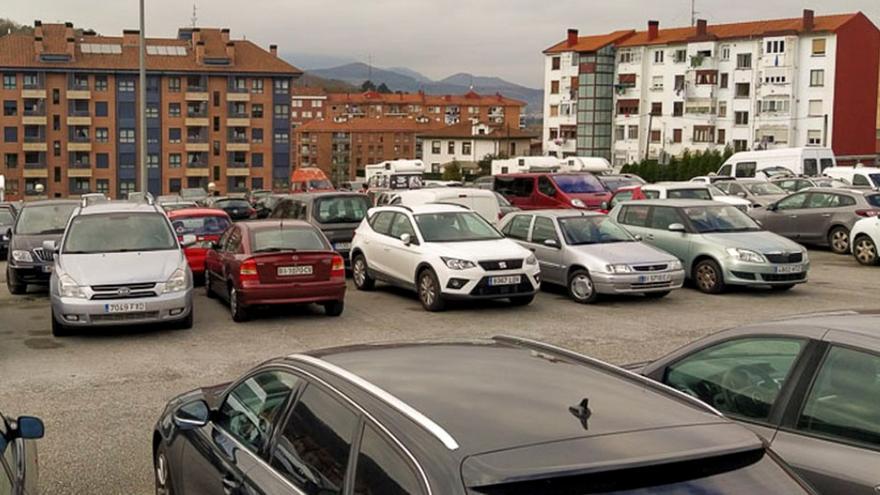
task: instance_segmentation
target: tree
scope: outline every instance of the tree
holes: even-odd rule
[[[487,154],[477,162],[480,170],[479,175],[484,176],[491,175],[491,166],[493,160],[506,159],[508,158],[507,154],[503,152],[496,154]]]
[[[445,181],[462,181],[462,169],[460,164],[457,160],[453,160],[444,167],[442,175],[442,179]]]
[[[371,91],[375,91],[376,87],[372,81],[368,80],[367,80],[362,83],[361,88],[363,92]]]
[[[392,92],[384,82],[378,86],[377,90],[379,93],[386,94],[391,94]]]
[[[0,18],[0,37],[10,34],[20,33],[23,34],[28,34],[32,33],[33,29],[31,26],[22,25],[10,19]]]

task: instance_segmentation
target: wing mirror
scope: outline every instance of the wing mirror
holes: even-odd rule
[[[685,233],[686,229],[684,225],[680,223],[673,223],[668,226],[668,230],[671,232]]]
[[[196,235],[192,234],[186,234],[184,235],[183,235],[180,243],[182,247],[189,247],[197,243],[197,239]]]
[[[173,416],[173,420],[175,424],[179,429],[184,431],[191,430],[203,427],[208,423],[210,416],[210,410],[206,402],[202,400],[197,400],[183,405],[176,410]]]
[[[607,201],[603,201],[600,206],[600,209],[603,210],[608,211],[610,208],[609,202]]]
[[[776,203],[772,203],[768,205],[767,204],[766,210],[771,211],[777,211],[778,209],[778,204]]]
[[[56,241],[52,240],[46,240],[42,242],[42,247],[44,251],[53,253],[57,253],[58,249]]]
[[[44,425],[41,419],[31,416],[20,416],[15,421],[5,435],[0,435],[0,454],[4,453],[8,444],[17,439],[41,439],[44,435]]]
[[[543,245],[549,247],[553,248],[557,248],[559,247],[559,243],[557,240],[553,239],[547,239],[543,241]]]
[[[402,243],[406,246],[408,246],[412,244],[412,238],[410,234],[406,233],[405,233],[401,235],[400,239]]]

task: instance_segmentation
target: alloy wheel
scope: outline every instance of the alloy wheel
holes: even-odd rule
[[[352,275],[355,283],[358,286],[363,286],[366,276],[366,268],[362,257],[358,257],[355,261],[352,271]]]
[[[428,272],[422,275],[420,280],[419,291],[419,295],[424,305],[429,307],[433,305],[436,297],[436,290],[433,279]]]
[[[171,492],[168,486],[168,473],[167,462],[164,453],[159,453],[156,459],[155,473],[156,477],[156,495],[169,495]]]
[[[232,314],[236,313],[238,309],[238,297],[236,289],[232,288],[230,292],[229,303]]]
[[[717,274],[713,267],[707,265],[699,266],[697,273],[697,282],[702,290],[711,290],[717,285]]]
[[[844,253],[848,250],[849,244],[849,233],[844,229],[836,229],[831,235],[831,246],[833,251],[837,253]]]
[[[855,258],[862,264],[867,265],[871,265],[876,263],[878,254],[876,245],[871,239],[863,237],[856,241],[854,247]]]

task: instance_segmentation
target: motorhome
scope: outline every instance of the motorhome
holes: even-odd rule
[[[422,187],[423,174],[426,172],[426,166],[422,160],[391,160],[365,166],[365,177],[370,189],[417,189]]]
[[[527,173],[542,172],[556,172],[560,170],[562,162],[559,158],[547,156],[526,156],[507,159],[501,159],[493,160],[491,169],[493,176],[503,174]]]
[[[562,159],[562,167],[559,172],[588,172],[596,174],[610,173],[612,170],[612,166],[608,160],[598,157],[588,157],[573,156]]]
[[[833,152],[830,148],[806,147],[804,148],[790,148],[741,152],[736,153],[726,160],[717,172],[718,176],[730,176],[738,178],[768,178],[787,173],[793,175],[814,177],[821,176],[825,169],[836,166],[836,160]]]

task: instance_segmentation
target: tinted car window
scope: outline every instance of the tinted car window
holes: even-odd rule
[[[656,190],[644,190],[644,188],[642,192],[646,199],[658,199],[660,196],[660,192]]]
[[[543,176],[538,178],[538,188],[541,193],[548,196],[555,196],[557,193],[556,189],[548,178]]]
[[[870,195],[866,195],[865,198],[867,202],[871,205],[875,207],[880,207],[880,194],[874,194]]]
[[[612,199],[610,203],[610,207],[614,208],[613,207],[617,204],[621,202],[630,200],[633,196],[633,192],[628,190],[629,191],[622,191],[616,194]]]
[[[277,469],[291,482],[309,495],[326,495],[343,493],[345,475],[354,431],[359,418],[341,403],[316,386],[310,385],[305,390],[295,406],[279,436],[271,457],[271,465]]]
[[[65,239],[63,252],[69,254],[81,254],[144,251],[156,251],[177,249],[178,245],[165,216],[157,213],[113,213],[96,215],[78,215],[72,220]]]
[[[560,190],[569,194],[606,192],[605,188],[599,180],[591,174],[573,174],[571,175],[553,175],[552,178]]]
[[[215,423],[239,441],[256,451],[262,448],[270,437],[273,424],[291,392],[301,382],[298,378],[290,374],[277,371],[269,371],[252,376],[234,388],[227,396],[222,405]]]
[[[524,241],[528,239],[529,230],[533,217],[530,215],[516,215],[511,221],[506,224],[503,233],[508,237]]]
[[[870,184],[868,180],[865,176],[859,174],[855,174],[853,177],[852,184],[854,186],[870,186]]]
[[[23,208],[16,223],[15,230],[15,234],[24,235],[57,234],[63,233],[66,227],[68,219],[73,211],[77,206],[76,204],[54,204],[50,205],[31,206]]]
[[[735,175],[737,177],[754,177],[756,173],[756,162],[740,162],[736,164]]]
[[[880,448],[880,417],[877,413],[877,405],[880,400],[880,356],[837,346],[830,349],[820,369],[807,399],[798,423],[798,428],[803,431],[870,445],[875,448]]]
[[[172,220],[172,227],[178,236],[182,236],[187,234],[200,235],[218,235],[223,233],[230,225],[230,221],[224,216],[194,216],[192,217],[177,217]]]
[[[276,251],[290,250],[305,251],[318,251],[329,250],[330,246],[326,243],[323,237],[318,231],[313,228],[299,228],[269,229],[260,229],[252,232],[251,237],[251,248],[254,253]]]
[[[421,232],[422,236],[426,242],[455,242],[492,240],[501,238],[500,233],[478,214],[472,212],[451,213],[420,214],[415,216],[415,220]]]
[[[683,392],[696,397],[724,413],[753,420],[766,420],[775,401],[788,376],[790,370],[805,345],[805,340],[792,338],[756,337],[738,339],[720,343],[697,352],[672,365],[666,370],[664,383]]]
[[[653,207],[649,227],[655,229],[668,230],[669,226],[676,223],[683,223],[682,219],[678,210],[671,207],[658,207]]]
[[[671,189],[667,191],[667,199],[692,199],[711,200],[712,198],[708,188],[694,188],[692,189]]]
[[[821,168],[822,172],[823,171],[827,168],[834,166],[834,163],[832,159],[828,158],[824,158],[820,160]]]
[[[794,194],[785,198],[784,198],[777,203],[777,209],[782,210],[799,209],[804,208],[808,193],[800,193],[798,194]]]
[[[542,244],[547,240],[553,240],[559,242],[557,234],[552,220],[545,217],[536,217],[532,234],[532,243]]]
[[[818,163],[816,159],[804,159],[804,175],[811,176],[818,175],[819,172],[818,167]]]
[[[357,460],[354,488],[354,495],[412,495],[424,493],[422,489],[415,471],[409,462],[394,448],[378,434],[372,426],[368,425],[364,428]]]
[[[387,235],[389,233],[391,222],[394,217],[394,212],[384,211],[386,212],[380,212],[371,218],[370,224],[373,229],[378,233]]]
[[[332,196],[315,200],[313,215],[318,222],[323,224],[344,223],[359,223],[366,215],[366,213],[370,206],[368,198],[361,196]]]
[[[227,208],[250,208],[250,203],[243,199],[222,199],[224,200],[219,200],[214,203],[214,207],[222,209]]]
[[[619,215],[619,221],[626,225],[645,227],[647,226],[649,207],[647,206],[624,206]]]
[[[809,195],[806,205],[807,208],[830,208],[839,206],[839,202],[840,196],[836,194],[824,193],[813,193]]]
[[[412,224],[405,214],[397,213],[392,221],[390,229],[390,235],[395,238],[400,239],[403,234],[409,234],[414,241],[416,237],[414,229],[413,230]]]
[[[534,186],[534,179],[531,177],[521,178],[511,178],[497,177],[494,182],[494,186],[495,190],[506,196],[527,197],[531,196]]]

